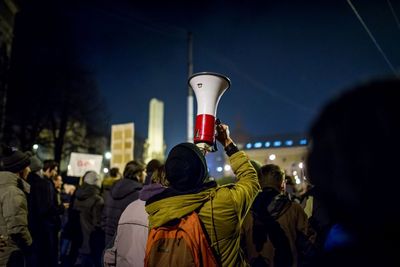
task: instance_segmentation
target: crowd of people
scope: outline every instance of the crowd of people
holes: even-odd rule
[[[109,177],[103,180],[98,173],[91,171],[85,173],[77,187],[63,183],[58,164],[52,160],[41,161],[37,156],[6,146],[2,147],[0,164],[0,266],[78,266],[87,267],[108,266],[233,266],[306,267],[329,266],[390,266],[397,261],[396,252],[399,247],[399,217],[396,212],[398,183],[394,175],[398,161],[400,128],[397,103],[400,90],[400,80],[395,78],[372,81],[350,89],[330,101],[315,119],[309,132],[311,143],[307,159],[308,183],[301,194],[296,194],[290,178],[280,166],[270,163],[262,164],[252,159],[237,147],[226,124],[216,124],[216,139],[224,148],[235,177],[235,182],[221,185],[209,176],[205,152],[193,143],[181,143],[174,146],[169,152],[165,163],[154,159],[145,165],[137,161],[128,161],[121,176],[117,168],[111,169]]]

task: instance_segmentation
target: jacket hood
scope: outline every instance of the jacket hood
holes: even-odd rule
[[[216,189],[217,188],[213,187],[203,191],[193,194],[178,195],[164,198],[158,201],[146,205],[146,211],[149,215],[149,223],[150,227],[158,227],[174,219],[178,219],[194,211],[203,205],[206,201],[210,200],[212,196]],[[166,190],[161,194],[165,193],[168,194],[168,190]]]
[[[144,185],[142,189],[139,193],[139,199],[145,201],[149,200],[152,197],[163,192],[167,188],[162,185],[158,183],[153,183],[155,184]]]
[[[142,189],[143,185],[140,183],[136,181],[129,179],[124,178],[114,184],[110,191],[110,194],[113,199],[117,200],[125,198],[128,195],[141,189]]]
[[[100,193],[100,189],[96,186],[95,185],[91,185],[84,183],[82,187],[78,188],[76,191],[76,199],[81,200],[79,201],[85,200],[92,196]]]

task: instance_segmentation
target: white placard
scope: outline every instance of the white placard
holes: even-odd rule
[[[101,170],[103,155],[89,154],[72,152],[70,158],[67,175],[70,176],[80,177],[84,175],[86,171],[94,171],[98,173],[99,174]]]

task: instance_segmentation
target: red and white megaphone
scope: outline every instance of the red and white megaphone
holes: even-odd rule
[[[201,149],[211,152],[215,151],[215,127],[217,107],[222,94],[230,87],[231,83],[229,78],[221,74],[209,72],[202,72],[191,75],[188,81],[190,87],[194,90],[197,101],[197,113],[194,134],[194,143]]]

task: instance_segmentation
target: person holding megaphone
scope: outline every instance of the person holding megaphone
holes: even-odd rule
[[[149,215],[149,222],[150,228],[159,227],[177,219],[181,218],[194,211],[197,212],[216,260],[218,266],[247,266],[240,248],[240,231],[242,223],[260,189],[256,171],[245,152],[238,149],[230,135],[229,126],[216,120],[214,111],[208,112],[215,116],[211,124],[213,135],[206,140],[209,148],[214,138],[223,146],[228,157],[233,171],[237,178],[237,183],[218,187],[215,181],[204,182],[208,179],[208,170],[205,155],[207,150],[203,144],[203,140],[199,140],[201,144],[187,143],[180,143],[171,149],[165,163],[165,174],[170,186],[161,193],[152,197],[146,201],[146,210]],[[205,75],[206,80],[196,79],[196,86],[203,88],[208,82],[207,74],[203,73],[199,76]],[[211,100],[215,108],[221,94],[210,93],[217,96]],[[207,111],[207,104],[203,104],[203,110]],[[200,129],[199,136],[205,132]]]

